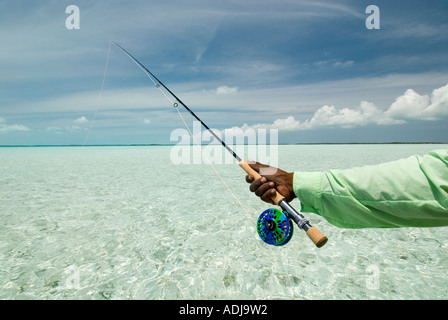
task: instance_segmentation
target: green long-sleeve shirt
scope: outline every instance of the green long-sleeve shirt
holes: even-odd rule
[[[343,170],[333,170],[325,172],[295,172],[293,181],[294,191],[301,202],[303,212],[313,212],[320,215],[333,225],[344,228],[416,227],[427,227],[448,226],[448,150],[435,150],[423,156],[414,156],[404,159],[376,165]]]

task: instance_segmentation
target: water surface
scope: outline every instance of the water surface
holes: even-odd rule
[[[244,205],[251,217],[247,215],[207,163],[174,165],[170,156],[173,147],[72,147],[0,148],[0,299],[447,299],[448,233],[446,228],[352,230],[336,228],[315,214],[306,214],[310,221],[329,237],[326,247],[317,250],[302,231],[297,229],[289,244],[280,248],[266,245],[257,236],[254,221],[262,211],[270,207],[250,193],[244,179],[244,172],[235,164],[215,165],[222,176]],[[278,163],[282,169],[294,171],[310,171],[359,166],[393,160],[448,146],[444,145],[297,145],[278,147]]]

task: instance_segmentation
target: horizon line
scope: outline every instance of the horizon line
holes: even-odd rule
[[[162,146],[175,146],[179,144],[160,144],[154,143],[156,144],[91,144],[87,145],[77,144],[35,144],[13,145],[0,145],[0,147],[4,148],[9,147],[112,147],[121,146],[125,147]],[[398,144],[448,144],[448,142],[408,142],[393,141],[389,142],[311,142],[289,143],[279,143],[275,145],[367,145],[371,144],[373,145]],[[262,145],[260,144],[242,144],[245,145]],[[219,146],[220,144],[217,143],[213,145]],[[233,144],[236,145],[243,145],[241,144]],[[271,145],[269,144],[262,144],[265,145]],[[190,146],[196,146],[195,144]],[[211,144],[207,144],[207,146]]]

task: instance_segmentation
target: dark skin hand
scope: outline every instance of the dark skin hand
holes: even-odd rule
[[[296,198],[293,189],[293,174],[274,167],[271,167],[257,162],[248,164],[263,177],[254,181],[254,177],[250,175],[246,175],[246,182],[250,183],[250,191],[253,192],[264,201],[271,204],[275,204],[271,198],[275,195],[277,191],[286,198],[287,203]]]

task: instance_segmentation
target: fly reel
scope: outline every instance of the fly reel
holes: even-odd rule
[[[276,246],[282,246],[288,243],[292,237],[293,233],[293,226],[290,220],[286,214],[281,211],[277,209],[272,208],[266,210],[259,216],[257,224],[257,230],[258,234],[263,241],[268,244]]]

